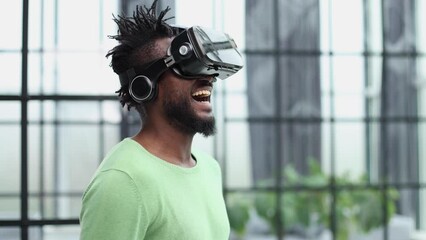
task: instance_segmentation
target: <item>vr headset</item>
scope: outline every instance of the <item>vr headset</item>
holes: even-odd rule
[[[145,65],[131,68],[119,75],[121,86],[129,85],[129,92],[132,98],[138,103],[148,101],[154,99],[157,94],[157,82],[160,77],[169,68],[184,79],[195,79],[201,76],[214,76],[220,79],[225,79],[239,71],[243,66],[243,61],[241,56],[234,41],[228,34],[197,26],[194,26],[187,29],[181,28],[173,28],[178,33],[172,41],[167,56]]]

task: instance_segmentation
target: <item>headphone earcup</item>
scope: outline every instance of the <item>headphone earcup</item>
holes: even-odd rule
[[[154,98],[155,97],[156,89],[155,83],[152,82],[147,76],[143,75],[139,75],[135,77],[134,77],[131,82],[129,87],[129,91],[130,95],[133,99],[134,100],[139,103],[148,101]]]

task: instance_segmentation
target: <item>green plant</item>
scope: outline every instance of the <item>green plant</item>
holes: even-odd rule
[[[249,214],[250,208],[250,203],[246,200],[248,199],[244,199],[242,195],[237,194],[233,194],[232,196],[228,198],[227,209],[228,217],[230,222],[230,226],[233,231],[240,237],[244,236],[246,231],[246,225],[249,220],[250,216]]]
[[[277,201],[281,201],[281,207],[279,212],[280,216],[284,223],[285,231],[310,236],[319,232],[324,228],[329,228],[331,225],[329,216],[332,210],[334,210],[337,218],[337,239],[348,239],[350,231],[358,231],[367,232],[382,225],[383,221],[382,207],[383,201],[383,192],[376,190],[338,190],[334,200],[331,194],[324,187],[330,183],[331,178],[324,173],[316,160],[310,159],[308,173],[303,175],[299,174],[294,167],[289,165],[284,169],[282,174],[285,185],[294,187],[301,186],[310,186],[309,190],[290,193],[286,192],[278,197],[274,191],[268,191],[256,193],[252,202],[245,199],[243,204],[239,203],[239,199],[238,195],[234,194],[233,202],[228,210],[230,216],[231,228],[242,236],[245,232],[245,226],[249,219],[250,208],[254,208],[257,214],[267,222],[272,232],[276,232],[277,212]],[[388,196],[386,205],[388,221],[395,212],[395,202],[398,197],[398,193],[395,189],[389,188],[387,192]],[[366,184],[368,180],[364,176],[356,180],[351,179],[347,173],[342,176],[335,177],[334,181],[337,186],[342,185]],[[256,184],[260,187],[273,187],[274,179],[266,179]],[[335,207],[332,209],[333,203],[335,203]]]
[[[285,231],[290,232],[294,232],[298,234],[305,234],[307,229],[313,226],[320,228],[326,226],[325,222],[327,222],[329,214],[329,201],[328,194],[324,191],[311,190],[309,191],[301,191],[294,193],[282,194],[280,198],[281,204],[280,212],[281,218],[285,224]],[[292,166],[287,166],[283,171],[282,175],[286,185],[297,186],[323,186],[328,183],[328,179],[316,162],[309,160],[309,173],[305,176],[300,175]],[[276,213],[277,201],[277,196],[275,192],[266,192],[256,194],[254,206],[258,215],[266,221],[274,233],[276,230],[276,223],[277,217]],[[259,187],[271,186],[271,178],[258,183]]]

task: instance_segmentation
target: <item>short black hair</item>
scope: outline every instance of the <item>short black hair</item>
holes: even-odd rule
[[[158,0],[155,0],[149,9],[145,6],[137,6],[132,17],[126,17],[122,15],[113,16],[113,19],[118,26],[117,35],[107,36],[118,41],[118,45],[116,46],[107,53],[106,57],[112,56],[110,65],[115,73],[120,74],[124,72],[128,69],[138,65],[142,65],[162,57],[164,53],[156,47],[156,40],[167,37],[174,37],[173,28],[165,22],[171,18],[164,18],[166,14],[170,11],[169,5],[157,15],[157,4]],[[129,87],[126,83],[117,92],[123,107],[127,105],[129,111],[131,107],[139,105],[131,97],[129,93]],[[141,111],[136,107],[139,112]]]

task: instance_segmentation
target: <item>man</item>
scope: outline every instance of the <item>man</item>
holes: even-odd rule
[[[215,133],[215,121],[210,100],[215,78],[226,78],[239,70],[242,66],[241,58],[232,39],[228,35],[195,27],[185,29],[172,27],[166,23],[165,15],[171,9],[167,8],[156,15],[156,0],[151,7],[137,8],[132,17],[119,17],[114,19],[118,26],[118,34],[111,37],[120,43],[106,55],[112,57],[111,66],[120,78],[121,88],[118,92],[122,105],[136,108],[142,118],[142,126],[140,132],[131,138],[126,138],[118,144],[107,154],[94,176],[83,197],[81,216],[81,240],[106,240],[110,239],[131,240],[141,239],[160,240],[178,239],[185,240],[215,240],[228,239],[230,230],[222,192],[221,173],[218,163],[211,156],[191,148],[193,136],[197,133],[209,136]]]

